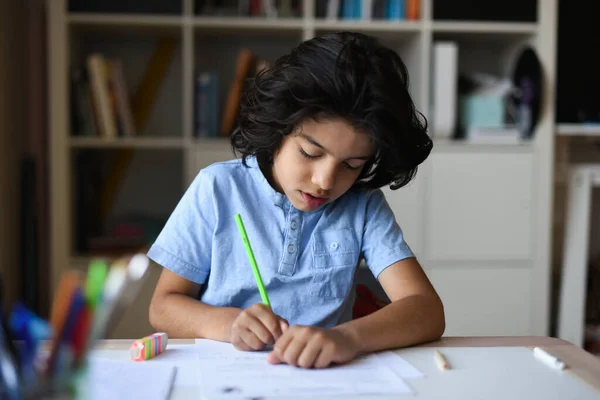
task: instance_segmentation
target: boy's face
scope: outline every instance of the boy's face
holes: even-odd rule
[[[373,150],[370,138],[366,133],[358,132],[342,119],[330,119],[320,121],[308,120],[302,123],[295,132],[284,137],[280,148],[274,159],[272,174],[275,188],[279,192],[285,194],[295,208],[304,211],[313,211],[327,203],[332,202],[342,195],[353,185],[360,174],[365,164],[373,155]]]

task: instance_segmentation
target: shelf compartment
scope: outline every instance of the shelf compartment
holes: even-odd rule
[[[70,51],[71,78],[70,91],[77,90],[77,97],[71,96],[73,111],[76,104],[82,107],[77,121],[85,120],[86,129],[82,129],[79,123],[72,126],[71,131],[73,137],[85,139],[111,139],[106,141],[86,142],[104,146],[137,146],[138,142],[117,141],[117,139],[182,138],[182,105],[183,99],[182,42],[180,37],[165,36],[155,32],[145,35],[128,35],[116,34],[111,28],[104,31],[88,31],[71,36]],[[97,124],[90,124],[90,120],[101,120],[102,102],[85,101],[86,97],[107,95],[93,92],[94,84],[100,75],[92,74],[99,69],[90,69],[90,55],[101,55],[106,64],[106,71],[115,66],[115,62],[121,63],[124,82],[124,101],[119,90],[112,90],[115,86],[112,80],[108,83],[107,90],[110,105],[118,97],[116,101],[117,107],[110,107],[112,120],[116,126],[117,134],[99,129]],[[133,132],[128,128],[121,127],[121,111],[126,109],[127,100],[131,109],[134,125],[138,125]],[[93,108],[92,115],[97,116],[90,118],[89,110]],[[139,145],[153,146],[143,141]],[[73,82],[77,82],[78,86],[73,86]],[[144,82],[144,88],[139,87]],[[130,132],[134,135],[125,135]],[[163,55],[156,57],[157,53]]]
[[[455,100],[456,113],[455,130],[454,134],[461,138],[469,135],[468,131],[471,117],[467,117],[467,111],[462,108],[467,106],[464,101],[470,93],[466,89],[470,80],[477,82],[477,76],[488,76],[498,80],[511,80],[514,73],[516,63],[519,57],[526,48],[532,44],[532,38],[527,36],[510,36],[449,32],[433,33],[432,49],[434,53],[438,43],[453,43],[457,48],[457,69],[458,77],[457,92]],[[491,126],[504,125],[519,125],[515,115],[511,114],[510,110],[502,99],[498,99],[502,107],[500,120],[493,119],[485,122]],[[431,74],[431,102],[434,103],[435,80]],[[501,139],[498,137],[489,139],[494,142]],[[432,65],[436,62],[435,55],[431,59]],[[441,62],[454,62],[449,59]],[[503,145],[514,146],[513,144],[506,143]],[[454,71],[455,67],[451,66],[450,70]],[[472,125],[477,127],[477,122]],[[436,105],[432,104],[432,110]]]
[[[184,154],[176,149],[136,149],[124,159],[120,149],[83,148],[70,153],[72,169],[72,195],[73,206],[70,211],[73,215],[73,246],[71,253],[89,255],[111,254],[117,256],[147,247],[153,242],[180,199],[185,189],[183,182]]]
[[[235,124],[235,116],[239,111],[240,94],[235,90],[236,84],[241,84],[238,80],[238,69],[242,68],[244,75],[244,79],[252,79],[260,68],[273,65],[278,58],[288,53],[302,41],[302,31],[291,32],[287,35],[264,33],[252,35],[223,35],[213,32],[197,31],[194,41],[193,80],[193,106],[191,123],[192,127],[192,138],[220,139],[226,138]],[[228,108],[230,96],[236,96],[235,100],[239,104],[233,108]],[[249,58],[246,49],[250,52]]]

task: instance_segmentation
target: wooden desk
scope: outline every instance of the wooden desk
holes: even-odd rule
[[[549,337],[447,337],[435,342],[413,347],[405,350],[413,353],[419,349],[430,347],[440,347],[444,348],[459,347],[532,347],[539,346],[564,361],[568,367],[563,373],[571,375],[584,382],[596,391],[600,400],[600,359],[572,344],[563,340]],[[97,348],[102,354],[102,350],[123,350],[123,360],[129,355],[127,351],[133,340],[103,340],[98,344]],[[198,398],[198,391],[190,388],[179,388],[175,387],[172,394],[171,399],[187,399]],[[168,344],[193,344],[195,340],[187,339],[170,339]],[[451,393],[447,393],[447,399],[454,398]],[[489,399],[495,399],[494,393],[490,393]],[[426,396],[421,397],[418,392],[416,398],[430,398]],[[412,395],[406,398],[414,398]],[[460,400],[466,400],[462,396]],[[112,354],[116,352],[106,352]]]

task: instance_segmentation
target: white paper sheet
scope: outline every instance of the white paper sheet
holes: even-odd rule
[[[183,345],[168,345],[165,352],[154,358],[145,362],[161,363],[176,366],[177,368],[177,372],[175,380],[175,385],[178,387],[189,386],[197,386],[199,379],[198,365],[199,361],[197,352],[194,345],[190,344]]]
[[[167,364],[139,362],[91,357],[89,361],[86,381],[82,388],[83,393],[81,398],[88,400],[131,400],[135,398],[147,400],[164,400],[169,398],[174,380],[176,368]]]
[[[197,386],[199,381],[198,362],[198,354],[194,344],[186,344],[178,345],[169,344],[164,352],[157,356],[149,360],[137,362],[147,364],[160,364],[177,367],[177,370],[174,385],[178,387],[191,386]],[[130,361],[130,356],[128,350],[92,350],[90,358],[98,358]]]
[[[425,375],[420,371],[398,354],[392,351],[384,351],[376,354],[375,356],[397,375],[401,378],[410,379],[417,378],[421,378]]]
[[[270,365],[266,360],[268,352],[247,352],[239,351],[230,344],[198,339],[196,345],[198,353],[200,374],[200,392],[208,398],[239,397],[250,397],[316,395],[394,394],[411,393],[410,387],[386,365],[380,357],[373,355],[361,357],[348,364],[321,369],[303,369],[283,364],[279,365]]]

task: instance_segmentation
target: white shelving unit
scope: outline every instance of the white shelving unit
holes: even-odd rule
[[[539,25],[535,23],[487,22],[471,22],[435,21],[431,23],[433,31],[440,32],[482,34],[518,35],[522,34],[529,35],[534,35],[538,33]]]
[[[509,68],[522,45],[531,44],[536,50],[543,66],[546,85],[542,114],[533,140],[512,145],[476,144],[436,139],[433,154],[420,169],[417,179],[405,189],[386,193],[411,245],[444,299],[450,335],[548,334],[550,245],[554,139],[553,83],[555,70],[556,0],[538,0],[538,21],[531,23],[456,21],[432,20],[432,2],[445,0],[422,0],[420,21],[333,21],[314,18],[315,0],[305,0],[302,18],[293,19],[194,16],[193,0],[183,0],[183,14],[175,16],[68,13],[65,0],[48,0],[50,166],[51,178],[51,285],[55,288],[62,273],[70,268],[84,265],[89,254],[76,254],[73,249],[72,174],[72,155],[79,151],[113,151],[119,149],[132,149],[137,153],[151,152],[153,156],[143,156],[136,171],[148,167],[148,160],[158,160],[164,151],[169,162],[158,162],[162,179],[181,186],[173,194],[157,183],[150,199],[130,192],[121,202],[130,208],[145,201],[155,202],[162,213],[168,213],[201,166],[232,157],[227,139],[197,139],[193,138],[194,72],[197,68],[219,70],[223,97],[234,71],[235,56],[242,46],[249,47],[261,57],[272,61],[302,41],[327,32],[353,30],[376,36],[399,53],[409,69],[412,94],[417,107],[425,116],[429,116],[431,50],[437,39],[457,41],[460,68],[481,68],[483,72],[511,74]],[[71,137],[69,130],[69,68],[72,62],[92,51],[112,52],[123,57],[128,79],[135,82],[150,52],[150,42],[160,34],[175,37],[179,44],[150,124],[139,137],[112,139]],[[138,183],[130,185],[141,190],[143,186]],[[152,186],[151,177],[142,180]],[[144,318],[147,310],[137,310]]]
[[[180,28],[183,23],[183,17],[163,16],[151,16],[145,15],[143,16],[127,14],[122,14],[118,15],[112,14],[106,14],[84,13],[79,12],[77,13],[71,13],[66,15],[66,22],[72,27],[80,26],[85,27],[97,26],[102,27],[121,26],[130,28],[153,27],[151,28],[164,27]]]
[[[151,148],[159,149],[166,148],[185,148],[189,146],[189,141],[182,138],[146,138],[142,137],[136,138],[120,138],[116,139],[94,138],[82,138],[78,137],[70,139],[70,146],[73,148]]]

